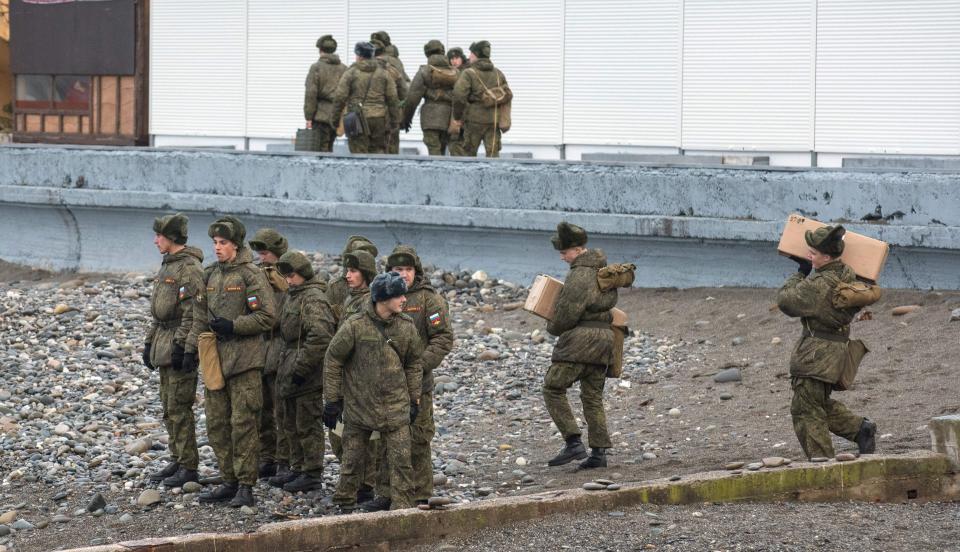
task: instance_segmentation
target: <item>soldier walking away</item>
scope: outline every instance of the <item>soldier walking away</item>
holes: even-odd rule
[[[399,125],[401,113],[396,85],[393,79],[380,67],[379,62],[373,59],[375,47],[367,42],[359,42],[355,47],[356,63],[347,69],[338,83],[334,98],[333,117],[329,120],[332,126],[337,125],[345,107],[354,112],[359,113],[366,122],[364,132],[348,138],[351,153],[368,153],[381,154],[386,153],[387,125],[389,120]]]
[[[323,421],[328,428],[334,428],[339,418],[343,419],[343,457],[340,476],[333,502],[345,513],[357,509],[356,497],[363,475],[362,470],[372,432],[379,432],[381,444],[385,449],[390,472],[391,510],[413,507],[410,438],[410,426],[417,418],[421,393],[422,366],[420,358],[423,348],[413,321],[402,313],[405,301],[406,283],[396,272],[378,275],[371,284],[371,301],[366,302],[362,311],[345,322],[331,341],[325,360]]]
[[[804,234],[809,250],[806,259],[795,258],[798,264],[798,272],[789,278],[778,292],[777,305],[785,315],[801,318],[802,334],[793,351],[790,360],[791,387],[793,391],[791,410],[794,429],[804,453],[810,458],[834,456],[831,433],[856,443],[861,454],[875,453],[876,424],[867,418],[853,414],[840,402],[830,397],[848,362],[854,362],[858,365],[865,350],[860,341],[861,353],[854,360],[850,355],[851,342],[849,338],[850,326],[860,307],[838,308],[833,301],[838,285],[856,281],[856,273],[839,259],[844,249],[843,236],[846,230],[841,226],[826,226]]]
[[[262,334],[272,330],[276,311],[272,289],[263,272],[253,262],[252,253],[245,243],[246,230],[241,221],[229,215],[214,221],[207,233],[212,238],[217,261],[204,269],[205,292],[201,296],[197,315],[194,320],[192,339],[204,332],[214,331],[225,385],[221,390],[207,390],[205,403],[209,439],[216,455],[223,484],[199,496],[201,502],[230,502],[231,507],[254,506],[252,488],[258,477],[259,426],[262,403],[261,373],[265,364],[266,345]]]
[[[386,34],[383,30],[370,36],[375,52],[375,56],[380,66],[389,76],[393,81],[396,87],[399,104],[402,111],[404,102],[409,92],[410,79],[405,72],[402,63],[399,59],[388,52],[389,46],[389,35],[385,44],[382,40],[382,36]],[[387,154],[399,154],[399,131],[402,121],[402,113],[401,118],[389,119],[387,123]]]
[[[338,321],[342,318],[343,310],[343,306],[347,298],[350,294],[350,288],[347,283],[346,276],[348,269],[345,265],[341,273],[338,277],[328,284],[326,295],[329,302],[334,311]],[[341,254],[341,262],[347,254],[355,250],[363,250],[367,252],[375,258],[379,253],[377,247],[366,237],[358,235],[352,235],[348,239],[344,248]],[[374,268],[374,277],[376,271]],[[371,276],[370,281],[374,278]]]
[[[325,283],[317,278],[309,259],[300,252],[288,252],[281,257],[277,266],[289,285],[288,297],[280,313],[280,332],[284,345],[278,378],[278,387],[284,411],[282,428],[290,447],[290,463],[294,475],[282,486],[285,491],[296,493],[323,488],[324,433],[322,422],[323,403],[322,396],[324,355],[337,326],[334,315],[324,293]]]
[[[260,443],[258,476],[262,479],[275,476],[278,472],[289,472],[288,446],[284,433],[278,430],[281,424],[282,408],[277,396],[276,379],[283,343],[279,330],[279,319],[275,319],[274,324],[270,331],[263,336],[266,347],[266,358],[262,378],[263,403],[259,425]],[[273,291],[274,303],[278,313],[283,307],[288,284],[276,269],[276,261],[288,250],[288,241],[274,229],[264,228],[257,231],[248,246],[259,256],[258,265],[264,273]]]
[[[480,41],[470,45],[470,67],[462,72],[454,88],[454,120],[462,122],[464,145],[466,155],[475,157],[482,141],[488,158],[498,157],[501,149],[501,133],[509,130],[509,123],[501,113],[500,106],[509,104],[512,100],[512,93],[503,74],[490,60],[491,45],[488,41]]]
[[[583,228],[561,221],[551,241],[563,261],[570,264],[570,270],[557,300],[554,317],[547,323],[547,332],[559,338],[552,353],[552,363],[545,376],[543,391],[546,408],[566,443],[558,455],[547,462],[551,466],[559,466],[577,459],[586,459],[578,465],[583,469],[607,466],[606,451],[611,446],[603,403],[603,394],[607,369],[614,360],[615,351],[611,309],[617,304],[618,296],[616,288],[601,292],[597,277],[599,269],[606,266],[606,257],[600,249],[586,249],[588,237]],[[581,433],[567,398],[567,391],[575,382],[579,382],[584,416],[588,430],[588,442],[592,450],[588,458],[581,438]]]
[[[466,152],[463,144],[463,130],[462,125],[458,121],[452,120],[449,128],[448,139],[448,148],[451,156],[466,156]],[[459,75],[469,67],[469,63],[464,54],[462,48],[455,47],[447,50],[447,58],[451,66],[457,70]]]
[[[459,75],[458,71],[451,66],[446,58],[443,44],[437,40],[431,40],[424,47],[424,52],[427,57],[427,64],[420,67],[411,84],[404,105],[404,117],[402,127],[405,131],[409,131],[418,106],[423,99],[423,106],[420,110],[420,123],[423,135],[423,142],[427,147],[429,155],[440,156],[445,155],[449,139],[449,132],[452,115],[453,87]]]
[[[431,443],[435,430],[433,411],[434,370],[452,349],[454,337],[449,318],[449,308],[446,300],[431,286],[424,273],[420,258],[412,246],[398,245],[389,256],[385,269],[400,274],[407,286],[406,302],[402,312],[412,319],[424,349],[422,356],[423,372],[418,415],[411,426],[411,461],[413,472],[413,497],[417,504],[426,504],[433,493],[433,470]],[[373,511],[390,509],[389,464],[381,452],[377,497],[373,501],[360,505],[364,510]]]
[[[188,218],[180,213],[155,219],[153,226],[155,234],[154,243],[163,257],[162,265],[156,279],[151,297],[151,314],[153,319],[145,341],[143,361],[148,368],[157,368],[160,376],[160,395],[163,412],[163,419],[169,438],[170,461],[163,469],[150,475],[150,480],[171,487],[179,487],[189,481],[197,481],[198,455],[193,408],[197,385],[197,347],[196,336],[191,334],[193,320],[198,311],[197,300],[203,285],[202,250],[186,245],[188,236]]]
[[[307,126],[316,130],[319,138],[318,144],[320,152],[331,152],[336,138],[336,130],[339,125],[340,112],[334,112],[334,95],[340,79],[347,68],[336,54],[337,42],[331,35],[322,35],[315,44],[320,51],[319,60],[311,65],[305,83],[304,114]]]
[[[399,63],[400,61],[400,68],[403,72],[403,65],[399,58],[399,53],[395,44],[393,44],[389,34],[385,31],[378,31],[371,34],[370,41],[377,40],[384,44],[384,52],[389,55],[396,58]]]

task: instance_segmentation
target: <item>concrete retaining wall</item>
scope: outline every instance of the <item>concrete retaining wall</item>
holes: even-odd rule
[[[612,260],[635,260],[641,268],[637,279],[640,286],[777,286],[794,266],[776,255],[774,244],[789,213],[797,212],[826,221],[858,221],[850,229],[888,241],[894,246],[882,283],[888,287],[960,289],[960,171],[937,170],[888,172],[864,170],[656,166],[610,163],[343,156],[310,154],[18,146],[0,147],[0,233],[19,237],[0,241],[0,258],[49,268],[76,270],[152,270],[158,265],[150,228],[153,216],[174,210],[189,212],[194,242],[206,244],[205,227],[220,213],[240,214],[251,232],[261,225],[271,225],[288,234],[295,248],[339,251],[346,236],[358,232],[369,235],[385,250],[397,242],[416,244],[426,259],[444,267],[481,268],[501,278],[525,282],[538,272],[561,273],[565,270],[547,240],[559,219],[574,221],[591,230],[591,245],[604,248]],[[889,219],[870,225],[858,222],[878,210]]]

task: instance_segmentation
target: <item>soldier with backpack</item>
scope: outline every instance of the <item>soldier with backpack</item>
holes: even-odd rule
[[[462,72],[454,88],[454,120],[463,125],[464,152],[468,156],[476,156],[479,146],[483,143],[487,157],[499,157],[501,146],[501,133],[510,130],[510,108],[513,95],[502,72],[490,60],[491,47],[489,41],[479,41],[470,45],[470,67]]]
[[[423,134],[423,142],[427,146],[429,155],[441,156],[446,153],[449,137],[448,130],[451,122],[453,98],[453,88],[459,76],[458,71],[451,66],[445,55],[444,45],[438,40],[430,40],[424,47],[424,53],[427,57],[427,64],[421,66],[414,78],[404,104],[404,118],[401,126],[405,131],[409,131],[416,110],[422,100],[424,105],[420,110],[420,123]]]

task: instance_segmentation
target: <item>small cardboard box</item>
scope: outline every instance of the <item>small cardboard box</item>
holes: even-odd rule
[[[532,284],[523,309],[547,320],[551,320],[554,314],[556,301],[563,286],[563,282],[553,277],[546,275],[538,275]],[[628,318],[625,311],[615,308],[611,311],[613,315],[613,325],[626,327]]]
[[[860,277],[874,282],[878,281],[889,252],[889,245],[885,242],[855,233],[848,230],[843,237],[845,244],[841,260],[853,270]],[[805,231],[814,230],[827,224],[795,214],[791,214],[787,221],[777,249],[781,255],[805,258],[809,248],[805,239]]]

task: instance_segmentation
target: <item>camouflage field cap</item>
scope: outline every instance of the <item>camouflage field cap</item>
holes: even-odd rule
[[[353,235],[348,238],[345,247],[341,255],[344,255],[354,250],[362,250],[366,251],[375,257],[380,253],[371,240],[361,235]]]
[[[846,231],[841,225],[836,226],[827,226],[819,228],[813,231],[807,230],[805,234],[806,243],[811,247],[822,253],[835,257],[839,257],[842,253],[844,249],[844,243],[843,238]]]
[[[490,42],[485,40],[480,40],[482,41],[475,42],[470,45],[469,49],[477,58],[486,59],[490,58],[491,52],[491,46]]]
[[[413,267],[418,275],[423,273],[421,262],[414,247],[406,245],[397,245],[387,258],[385,269],[389,271],[397,267],[403,266],[408,267]]]
[[[321,51],[325,53],[334,53],[337,48],[337,42],[332,35],[327,34],[322,36],[318,39],[316,43],[316,47]]]
[[[424,46],[424,53],[426,57],[433,55],[445,55],[445,48],[442,42],[438,40],[434,39],[427,42]]]
[[[380,302],[404,295],[407,291],[407,286],[405,281],[397,272],[390,272],[377,275],[370,285],[371,299],[374,303]]]
[[[587,234],[583,228],[573,224],[565,222],[558,223],[557,232],[551,239],[554,248],[559,251],[575,247],[584,246],[588,240]]]
[[[309,259],[306,255],[298,251],[290,251],[283,254],[279,259],[276,265],[277,270],[284,276],[288,276],[294,273],[298,274],[308,281],[315,276],[315,271]]]
[[[223,216],[208,227],[208,234],[210,238],[219,237],[231,241],[239,247],[243,247],[244,242],[246,235],[245,227],[241,221],[235,217],[231,216]]]
[[[270,228],[262,228],[257,231],[249,242],[251,249],[255,251],[268,251],[279,257],[285,254],[288,249],[288,243],[285,237],[275,230]]]
[[[358,270],[362,273],[367,283],[370,283],[377,275],[375,258],[369,252],[362,250],[355,250],[343,255],[343,264],[344,268],[350,268]]]
[[[177,244],[182,245],[187,244],[188,232],[188,217],[180,213],[159,217],[154,220],[153,227],[154,232],[163,236]]]
[[[372,33],[370,37],[371,43],[375,40],[381,42],[384,46],[388,46],[392,44],[390,36],[386,31],[380,31]]]

